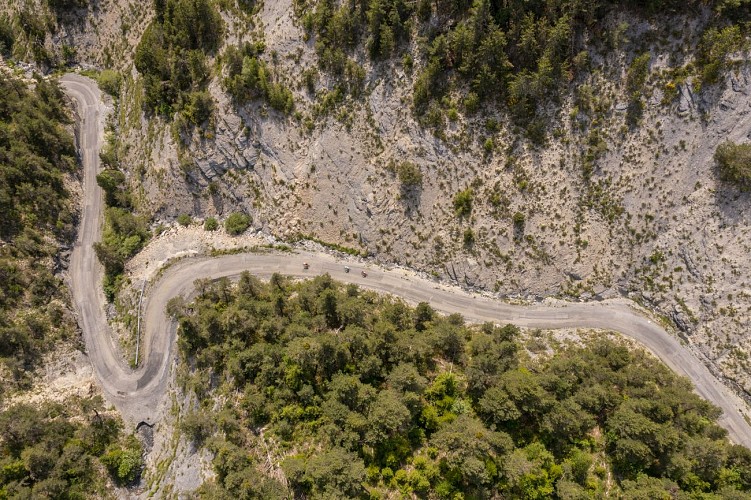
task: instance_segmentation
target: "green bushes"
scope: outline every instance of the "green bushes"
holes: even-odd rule
[[[1,54],[7,57],[11,54],[15,41],[15,31],[14,31],[11,19],[5,14],[0,14],[0,54]]]
[[[457,192],[453,199],[453,205],[455,214],[459,217],[466,217],[471,214],[474,194],[472,188],[467,188],[467,189]]]
[[[215,231],[219,228],[218,221],[213,217],[207,217],[204,223],[204,229],[207,231]]]
[[[179,214],[177,218],[177,222],[182,226],[186,227],[190,225],[192,221],[192,219],[189,214]]]
[[[130,203],[128,192],[125,188],[125,175],[120,171],[115,168],[107,167],[96,176],[97,184],[104,190],[106,203],[111,206],[128,206]]]
[[[440,129],[444,125],[440,116],[447,111],[456,118],[458,111],[446,105],[443,98],[454,92],[465,95],[465,111],[471,114],[482,108],[482,103],[492,104],[501,103],[515,123],[528,129],[530,140],[537,144],[544,144],[548,112],[542,107],[558,103],[561,90],[590,68],[589,53],[606,47],[585,41],[576,34],[592,31],[607,33],[610,28],[604,20],[610,11],[619,10],[637,16],[654,13],[671,12],[684,5],[672,0],[623,4],[612,0],[598,0],[586,3],[565,1],[550,5],[540,2],[498,2],[487,0],[438,1],[362,0],[346,3],[331,1],[295,0],[295,10],[307,35],[314,39],[320,67],[332,74],[344,90],[351,85],[345,70],[358,48],[364,48],[375,63],[385,59],[402,60],[405,71],[416,70],[412,95],[413,110],[424,126]],[[709,83],[716,81],[730,54],[744,47],[737,0],[715,2],[719,11],[732,5],[723,22],[729,20],[739,25],[708,30],[699,48],[697,63],[703,75],[702,80]],[[636,86],[630,90],[629,123],[637,124],[643,107],[641,97],[635,98]],[[628,24],[620,24],[608,37],[611,50],[620,48]],[[645,55],[635,60],[640,71],[645,68]],[[694,8],[701,8],[704,4],[694,0],[688,3]],[[645,74],[629,71],[638,79]],[[416,46],[419,55],[412,60]]]
[[[123,486],[135,483],[140,476],[143,466],[143,460],[142,456],[143,452],[140,442],[134,436],[130,436],[126,441],[124,446],[118,445],[112,445],[101,458],[102,463],[106,466],[111,476],[117,484]]]
[[[104,170],[96,176],[97,184],[104,190],[107,207],[105,211],[105,223],[102,241],[94,244],[94,249],[105,270],[103,289],[108,300],[112,302],[122,282],[125,262],[139,251],[146,243],[151,236],[146,218],[133,214],[131,195],[125,176],[119,169],[118,149],[114,134],[110,133],[100,155],[100,159],[105,166]]]
[[[463,243],[465,247],[471,247],[474,245],[475,241],[475,235],[472,229],[470,228],[466,228],[463,234]]]
[[[122,81],[122,77],[117,71],[105,69],[101,71],[97,77],[97,83],[99,84],[100,88],[113,97],[119,97]]]
[[[719,29],[712,27],[705,32],[697,48],[697,65],[700,69],[702,83],[711,84],[717,83],[720,77],[721,73],[726,67],[728,58],[732,53],[740,51],[747,47],[748,45],[738,25],[732,25]]]
[[[634,126],[638,123],[642,116],[644,107],[644,103],[642,97],[643,88],[649,74],[649,64],[652,56],[647,52],[635,58],[632,62],[627,71],[626,80],[626,90],[629,100],[626,116],[626,120],[629,125]]]
[[[57,85],[40,79],[34,92],[30,92],[22,81],[4,75],[0,77],[0,95],[4,96],[3,104],[0,108],[0,238],[10,238],[20,233],[27,227],[61,233],[58,227],[72,229],[69,208],[64,201],[69,196],[63,185],[63,174],[75,170],[75,151],[72,138],[63,128],[67,121],[62,102],[62,95]]]
[[[422,185],[423,176],[420,167],[411,162],[405,161],[399,164],[396,168],[396,172],[403,189],[409,190],[421,187]]]
[[[721,180],[731,183],[738,186],[743,190],[747,190],[751,188],[751,144],[736,144],[728,141],[719,145],[715,151],[714,158],[717,163]]]
[[[247,230],[251,223],[251,217],[243,213],[236,212],[230,215],[225,221],[224,225],[225,229],[229,234],[234,236],[239,235],[243,233]]]
[[[334,282],[327,274],[302,282],[275,275],[267,284],[245,272],[235,286],[227,279],[199,284],[197,298],[190,307],[172,307],[179,320],[179,346],[194,385],[201,386],[198,415],[191,415],[185,431],[207,443],[214,455],[216,482],[211,488],[214,497],[253,495],[269,497],[389,498],[403,496],[434,498],[552,498],[570,491],[575,499],[605,491],[618,498],[624,491],[641,499],[719,494],[744,496],[751,486],[751,450],[731,445],[715,422],[721,412],[692,392],[692,386],[642,350],[631,351],[617,341],[599,338],[532,360],[519,343],[520,331],[512,326],[466,327],[460,315],[441,317],[424,304],[413,310],[398,299]],[[268,446],[296,451],[280,463],[291,492],[263,470],[265,459],[247,451]],[[208,391],[208,375],[226,382],[213,394]],[[222,412],[215,413],[217,400],[224,401]]]
[[[110,301],[114,300],[115,295],[120,286],[125,262],[142,248],[150,237],[147,222],[144,218],[135,215],[128,209],[117,207],[108,207],[105,211],[105,226],[101,242],[95,243],[94,248],[97,255],[105,270],[104,286],[105,294]]]

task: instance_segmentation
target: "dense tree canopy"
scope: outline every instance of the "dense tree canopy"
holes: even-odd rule
[[[206,54],[217,50],[222,39],[223,23],[211,0],[155,0],[156,17],[145,31],[136,49],[134,62],[137,69],[144,77],[145,105],[151,111],[168,115],[175,111],[188,111],[187,119],[197,123],[201,119],[205,120],[210,111],[211,105],[201,93],[210,75],[206,63]],[[195,107],[201,107],[196,114]]]
[[[103,412],[101,398],[80,400],[77,404],[64,406],[56,403],[28,404],[16,404],[0,413],[0,498],[54,498],[58,499],[101,498],[107,495],[109,488],[104,470],[109,469],[113,480],[119,484],[130,484],[139,477],[142,468],[141,445],[135,438],[123,439],[121,435],[121,422]]]
[[[0,393],[17,383],[27,382],[41,354],[54,345],[54,339],[69,338],[74,331],[73,321],[66,312],[62,298],[62,283],[55,275],[55,260],[62,245],[72,240],[75,219],[63,178],[74,171],[76,164],[72,135],[64,128],[68,121],[63,105],[62,94],[55,83],[40,78],[33,89],[21,79],[0,72],[0,164],[0,360],[13,378],[0,385]]]
[[[612,340],[596,340],[532,360],[519,345],[519,332],[514,326],[469,328],[459,315],[439,316],[425,303],[412,310],[402,301],[335,282],[327,275],[298,283],[275,274],[267,284],[246,273],[235,286],[226,280],[196,282],[198,296],[190,308],[178,298],[167,308],[179,321],[179,347],[186,359],[180,380],[197,394],[202,404],[186,429],[197,442],[205,442],[215,453],[216,482],[202,488],[210,496],[342,498],[384,497],[401,494],[429,498],[552,498],[585,498],[619,492],[627,498],[675,498],[684,492],[692,498],[718,498],[714,494],[745,496],[751,485],[751,451],[728,443],[725,432],[715,423],[720,411],[694,394],[690,384],[643,351],[633,351]]]

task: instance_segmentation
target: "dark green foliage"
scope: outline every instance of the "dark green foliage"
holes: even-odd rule
[[[72,172],[76,165],[74,145],[71,137],[62,127],[68,120],[62,104],[62,94],[57,85],[40,79],[36,91],[30,92],[20,80],[16,80],[5,75],[0,75],[0,94],[4,96],[0,106],[0,237],[9,238],[19,234],[27,227],[37,229],[47,229],[62,235],[61,229],[71,230],[71,215],[65,203],[68,194],[63,185],[63,174]]]
[[[432,1],[378,0],[355,0],[348,2],[296,0],[295,10],[308,36],[313,37],[320,66],[331,73],[342,86],[350,86],[345,69],[360,46],[365,48],[374,62],[399,57],[408,73],[412,71],[414,50],[418,46],[417,69],[412,93],[414,111],[424,125],[438,129],[444,126],[442,116],[448,107],[444,98],[453,90],[465,95],[465,111],[471,114],[481,109],[481,103],[502,104],[510,117],[525,128],[530,141],[539,145],[544,143],[550,116],[543,106],[557,103],[561,91],[571,82],[589,69],[589,55],[592,50],[609,48],[594,42],[582,34],[589,33],[604,34],[613,28],[604,21],[614,9],[637,17],[689,8],[701,9],[707,4],[694,0],[687,5],[674,0],[641,1],[622,3],[609,0],[545,2],[501,2],[490,0]],[[737,0],[720,0],[712,3],[721,12],[727,9],[725,20],[739,24],[720,29],[712,28],[707,31],[699,48],[697,61],[704,82],[713,83],[725,67],[730,54],[744,47],[740,21],[748,17],[748,2]],[[640,89],[629,90],[630,104],[627,117],[630,124],[637,124],[641,115],[644,102],[634,94]],[[456,108],[448,110],[456,117]]]
[[[225,221],[224,227],[227,232],[231,235],[235,236],[241,234],[247,230],[250,225],[252,220],[250,216],[243,213],[236,212],[230,215]]]
[[[74,330],[73,322],[57,301],[64,296],[62,284],[54,275],[53,260],[61,245],[73,240],[74,218],[68,192],[64,186],[63,177],[75,169],[73,137],[63,128],[68,121],[62,102],[62,95],[56,84],[45,80],[38,80],[35,90],[29,90],[21,80],[2,74],[0,78],[0,167],[0,361],[11,376],[11,380],[4,379],[0,389],[27,381],[42,353],[54,346],[56,340],[69,338]]]
[[[25,50],[25,56],[30,57],[38,64],[49,67],[52,63],[52,54],[45,48],[45,39],[48,33],[53,31],[52,18],[39,8],[32,2],[24,2],[20,6],[13,20],[12,26],[16,31],[15,36],[14,53],[20,44]]]
[[[222,19],[210,0],[166,0],[156,2],[157,17],[146,29],[136,49],[134,61],[137,69],[143,76],[146,108],[153,112],[170,115],[175,111],[182,111],[188,121],[198,125],[205,121],[212,108],[207,94],[202,92],[210,75],[205,61],[207,53],[213,53],[219,46],[223,31]]]
[[[47,5],[54,11],[59,14],[63,14],[68,11],[72,9],[82,8],[87,6],[89,0],[46,0]]]
[[[106,168],[96,176],[97,184],[104,190],[106,204],[112,206],[128,206],[129,204],[127,193],[124,188],[125,184],[125,175],[120,171],[114,168]]]
[[[626,77],[626,89],[627,93],[632,94],[637,92],[641,92],[649,74],[649,65],[651,58],[650,52],[647,52],[633,59],[628,69]]]
[[[105,209],[105,227],[103,233],[102,241],[94,245],[95,251],[105,270],[104,289],[108,300],[112,301],[120,285],[125,262],[142,248],[149,238],[150,234],[146,220],[142,217],[134,215],[129,209],[112,206]]]
[[[189,123],[199,126],[208,121],[214,109],[214,103],[212,98],[208,92],[204,91],[193,91],[186,98],[184,107],[182,110],[182,114]]]
[[[715,152],[714,158],[718,166],[721,179],[736,185],[745,190],[751,188],[751,144],[736,144],[728,141],[723,143],[718,146]]]
[[[571,347],[533,362],[519,351],[517,327],[486,324],[478,328],[466,328],[460,315],[440,317],[425,302],[413,310],[399,300],[334,282],[327,274],[302,283],[275,275],[267,285],[246,272],[235,287],[227,280],[197,282],[198,297],[190,309],[174,302],[169,309],[179,320],[178,345],[192,370],[184,379],[199,394],[200,408],[183,428],[194,441],[204,440],[215,453],[216,482],[203,488],[218,498],[238,496],[332,498],[416,496],[427,498],[529,498],[584,498],[604,485],[593,463],[613,464],[608,489],[616,496],[622,491],[627,498],[655,498],[666,488],[676,495],[721,491],[742,496],[751,486],[751,451],[727,443],[725,432],[714,423],[720,411],[694,394],[688,381],[677,377],[652,357],[609,340],[594,340],[584,347]],[[284,472],[291,492],[265,473],[269,459]],[[207,387],[215,380],[223,394],[214,399]],[[276,463],[278,450],[296,450]],[[221,412],[216,414],[216,401],[224,401]]]
[[[305,0],[295,0],[295,9],[298,15],[302,17],[302,23],[308,36],[316,35],[315,48],[321,68],[334,74],[339,82],[334,89],[341,94],[360,95],[363,87],[365,72],[350,55],[363,40],[362,35],[366,25],[372,28],[374,35],[367,40],[368,49],[373,57],[387,56],[394,49],[397,42],[406,32],[402,27],[402,19],[406,19],[410,10],[409,3],[398,0],[374,0],[369,8],[366,1],[360,1],[340,4],[332,0],[317,1],[313,7]]]
[[[179,224],[183,226],[186,227],[190,225],[192,221],[192,219],[189,214],[180,214],[177,218],[178,225]]]
[[[103,90],[113,97],[117,98],[119,97],[120,89],[122,82],[122,76],[117,71],[111,70],[102,70],[97,77],[97,82],[102,90]]]
[[[0,54],[7,56],[11,54],[15,40],[16,35],[15,34],[11,19],[6,14],[0,14]]]
[[[131,436],[125,441],[124,445],[114,444],[108,448],[106,452],[101,458],[102,463],[106,466],[114,481],[119,485],[128,485],[136,482],[140,476],[143,466],[142,447],[137,438]]]
[[[473,230],[470,228],[466,228],[463,234],[463,242],[465,247],[471,247],[474,245],[475,241],[475,236]]]
[[[113,135],[109,135],[108,140],[100,154],[100,159],[106,168],[96,176],[97,184],[105,191],[105,200],[108,207],[105,211],[105,225],[102,241],[94,245],[95,252],[105,269],[104,286],[105,296],[112,302],[122,282],[122,274],[125,262],[142,248],[150,237],[150,233],[146,219],[133,213],[133,208],[131,204],[131,194],[127,185],[125,176],[119,169],[119,163],[116,143]]]
[[[241,104],[253,99],[265,99],[273,109],[285,113],[290,113],[294,107],[292,92],[281,83],[273,81],[272,72],[264,61],[259,57],[263,50],[263,45],[246,43],[240,48],[231,45],[225,52],[223,58],[226,76],[224,82],[225,86],[230,94]]]
[[[99,460],[112,470],[112,478],[119,482],[119,473],[127,470],[131,481],[137,477],[142,464],[139,442],[131,436],[124,451],[118,443],[120,436],[120,422],[103,413],[101,397],[80,401],[72,407],[51,403],[37,405],[17,404],[0,412],[0,497],[41,498],[55,498],[68,499],[101,497],[106,493],[107,485]],[[130,466],[112,469],[109,465],[115,461],[110,457],[117,451],[126,456]],[[127,460],[121,457],[117,463],[122,464]]]

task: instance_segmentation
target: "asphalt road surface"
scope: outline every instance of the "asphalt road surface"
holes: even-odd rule
[[[739,410],[746,404],[719,380],[685,347],[674,337],[628,304],[621,302],[575,303],[558,306],[537,305],[520,306],[465,292],[397,269],[387,270],[374,265],[355,263],[326,254],[279,252],[242,253],[212,258],[191,258],[172,264],[150,288],[143,304],[142,365],[134,370],[125,364],[112,342],[104,312],[105,300],[102,290],[102,270],[91,245],[100,239],[103,219],[103,196],[95,178],[100,168],[98,153],[102,142],[106,109],[102,103],[99,89],[93,80],[70,73],[61,79],[64,90],[77,102],[79,150],[84,169],[84,204],[78,238],[71,257],[70,285],[90,359],[106,396],[131,423],[145,422],[154,424],[159,418],[159,406],[166,394],[174,361],[175,325],[165,314],[166,302],[178,295],[190,297],[195,279],[224,277],[237,278],[244,270],[265,278],[276,272],[297,277],[310,277],[327,272],[338,280],[399,296],[412,303],[426,301],[439,312],[460,313],[470,322],[512,323],[522,327],[543,328],[599,328],[617,331],[640,342],[676,372],[687,377],[694,383],[697,393],[724,410],[719,422],[727,430],[732,441],[751,448],[751,427]],[[350,265],[352,272],[344,273],[344,265]],[[361,277],[360,270],[367,270],[368,277]],[[309,263],[309,269],[303,270],[303,262]]]

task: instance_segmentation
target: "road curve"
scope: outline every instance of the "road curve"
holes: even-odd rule
[[[676,372],[689,378],[699,394],[724,410],[719,422],[727,430],[732,441],[751,448],[751,427],[740,412],[746,403],[712,375],[705,365],[673,336],[623,302],[577,303],[556,306],[519,306],[476,295],[415,276],[402,270],[386,270],[373,265],[349,264],[354,272],[344,274],[343,267],[348,261],[326,254],[277,252],[245,253],[224,256],[185,259],[169,267],[151,287],[143,307],[143,349],[145,362],[135,371],[122,362],[108,332],[101,289],[101,269],[91,246],[100,238],[103,205],[101,189],[97,186],[95,177],[99,167],[98,153],[103,135],[105,111],[98,88],[92,80],[76,75],[66,75],[61,80],[64,89],[77,103],[79,119],[79,147],[84,169],[84,206],[78,238],[71,257],[70,284],[91,362],[107,397],[131,423],[157,421],[159,405],[166,393],[174,360],[175,324],[164,315],[168,299],[178,295],[189,296],[194,292],[194,280],[204,278],[237,277],[246,270],[261,277],[267,277],[276,272],[297,277],[310,277],[327,272],[338,280],[397,295],[412,303],[427,301],[438,311],[446,313],[459,312],[470,322],[490,321],[534,328],[599,328],[617,331],[640,342]],[[361,268],[367,268],[368,277],[364,278],[358,273]],[[309,270],[303,270],[303,262],[311,264]]]

